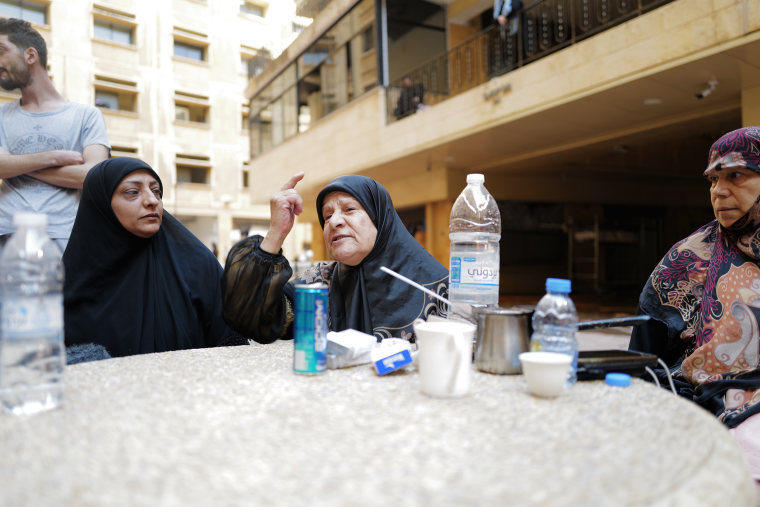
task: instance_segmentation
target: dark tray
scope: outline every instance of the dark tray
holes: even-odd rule
[[[604,379],[606,374],[611,372],[626,373],[632,376],[641,377],[647,374],[645,368],[647,366],[653,369],[658,366],[658,356],[651,354],[626,350],[596,350],[579,352],[577,372],[577,380],[587,380]]]

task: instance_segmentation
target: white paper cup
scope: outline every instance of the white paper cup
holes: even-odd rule
[[[420,388],[423,393],[438,397],[457,397],[465,395],[469,392],[472,373],[472,343],[475,331],[475,326],[467,323],[450,321],[442,322],[429,322],[419,321],[414,324],[415,335],[419,348],[417,360],[420,380]]]
[[[530,392],[537,396],[551,398],[558,396],[563,392],[567,380],[572,357],[565,354],[549,352],[524,352],[519,355],[523,374]]]

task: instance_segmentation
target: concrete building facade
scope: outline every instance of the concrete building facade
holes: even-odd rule
[[[278,55],[312,20],[297,16],[293,0],[95,0],[0,0],[0,16],[27,19],[43,35],[49,46],[49,70],[56,88],[70,100],[97,105],[104,114],[113,155],[135,156],[144,160],[160,174],[165,188],[163,205],[223,259],[231,244],[242,235],[267,229],[269,205],[253,203],[249,189],[253,184],[249,167],[248,103],[243,93],[250,73],[255,75],[266,61]],[[19,95],[0,91],[0,101],[14,100]]]
[[[319,227],[313,203],[316,193],[334,176],[351,173],[372,176],[388,188],[403,220],[435,257],[448,266],[448,221],[451,205],[464,186],[467,172],[484,172],[488,190],[498,199],[502,214],[502,293],[541,293],[545,276],[571,277],[579,291],[637,290],[671,244],[711,219],[707,185],[702,175],[711,143],[728,130],[760,123],[760,2],[752,0],[642,0],[622,3],[603,0],[543,0],[525,3],[518,34],[489,31],[491,0],[310,0],[300,5],[317,13],[311,26],[259,75],[250,80],[245,93],[251,103],[251,198],[261,202],[296,169],[307,173],[300,188],[307,206],[301,221],[311,223],[316,237]],[[405,74],[426,85],[424,107],[400,120],[393,116],[399,85]],[[510,60],[486,43],[495,37]],[[321,244],[315,241],[316,258],[326,255]]]

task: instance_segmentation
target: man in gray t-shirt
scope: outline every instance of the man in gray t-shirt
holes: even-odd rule
[[[0,246],[14,230],[12,218],[16,211],[40,212],[48,215],[48,234],[64,249],[76,215],[80,190],[87,172],[95,164],[108,158],[110,149],[101,112],[92,106],[70,102],[59,94],[50,80],[46,70],[47,49],[43,38],[27,22],[12,18],[0,19],[0,85],[7,90],[20,89],[22,99],[0,106],[0,231]]]

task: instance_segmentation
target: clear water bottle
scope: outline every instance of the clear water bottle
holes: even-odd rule
[[[449,227],[450,247],[450,259],[449,298],[452,303],[449,314],[471,318],[472,305],[497,305],[499,294],[499,273],[500,257],[499,242],[501,235],[501,219],[497,203],[484,186],[484,176],[480,174],[468,174],[467,179],[467,186],[458,197],[452,208]]]
[[[531,350],[536,351],[556,352],[569,355],[573,358],[568,377],[568,386],[575,383],[578,357],[578,343],[575,335],[578,316],[575,306],[569,296],[571,289],[571,281],[566,279],[546,278],[546,293],[540,300],[535,310],[532,320],[533,333],[531,337]]]
[[[32,414],[57,407],[62,402],[64,385],[63,375],[66,363],[63,336],[63,269],[60,250],[46,235],[47,216],[43,214],[27,213],[17,213],[14,217],[15,232],[6,244],[0,257],[0,292],[3,296],[0,311],[0,401],[5,412],[20,415]]]

